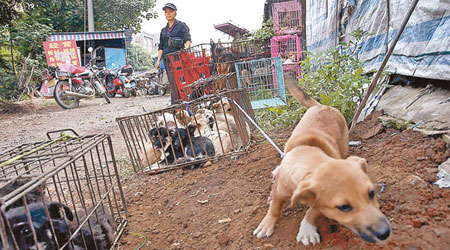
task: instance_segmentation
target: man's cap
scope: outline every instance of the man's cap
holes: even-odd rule
[[[177,9],[175,5],[171,3],[168,3],[161,9],[166,10],[164,9],[169,8],[175,11],[177,11]]]

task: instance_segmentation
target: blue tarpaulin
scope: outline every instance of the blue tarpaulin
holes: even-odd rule
[[[307,50],[312,51],[323,51],[335,46],[341,41],[348,41],[351,37],[343,36],[359,27],[372,34],[363,41],[358,55],[360,59],[366,61],[365,70],[370,71],[377,70],[383,59],[389,45],[393,40],[399,29],[413,0],[393,0],[389,1],[377,0],[306,0],[306,30]],[[397,74],[443,80],[450,80],[450,1],[434,0],[425,0],[418,3],[388,62],[386,70]]]

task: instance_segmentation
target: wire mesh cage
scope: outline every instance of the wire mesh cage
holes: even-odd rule
[[[234,62],[252,60],[254,59],[270,57],[270,45],[269,41],[251,40],[245,41],[223,43],[219,42],[213,45],[209,44],[199,44],[188,49],[179,51],[166,55],[165,60],[167,63],[167,71],[169,75],[169,83],[178,90],[179,97],[183,100],[187,100],[190,94],[185,87],[200,79],[206,79],[216,75],[232,73],[234,69]]]
[[[185,86],[182,90],[186,95],[188,100],[194,100],[205,95],[218,94],[219,92],[238,88],[236,75],[233,71],[232,73],[218,74],[212,76],[208,78],[203,78],[199,79],[191,84]]]
[[[0,249],[16,250],[29,249],[113,249],[124,231],[127,224],[127,210],[116,165],[110,137],[106,135],[79,136],[72,132],[53,139],[55,133],[48,133],[49,140],[43,142],[23,144],[0,153],[0,206],[1,210],[0,225]]]
[[[271,38],[271,51],[272,57],[278,57],[278,56],[282,58],[283,68],[284,72],[291,74],[295,73],[297,79],[300,75],[300,70],[299,63],[301,60],[301,40],[299,36],[295,35],[285,35],[281,36],[275,36]]]
[[[239,88],[246,89],[253,109],[257,109],[269,107],[287,105],[283,75],[282,61],[281,57],[275,57],[249,61],[247,62],[240,62],[235,64],[238,83]]]
[[[302,32],[302,12],[301,5],[299,1],[285,1],[287,2],[272,3],[272,11],[274,31],[275,35],[298,34]]]
[[[237,106],[242,107],[249,116],[254,116],[249,100],[244,90],[237,89],[216,95],[205,96],[194,101],[176,105],[163,109],[144,114],[118,118],[117,120],[127,147],[133,167],[136,172],[143,170],[147,172],[154,173],[170,170],[182,167],[190,168],[202,166],[205,162],[215,160],[220,157],[240,154],[246,150],[250,141],[250,128],[246,121],[244,116]]]

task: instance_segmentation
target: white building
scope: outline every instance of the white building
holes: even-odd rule
[[[144,48],[148,51],[152,53],[156,53],[158,49],[159,37],[158,35],[152,34],[145,32],[139,32],[141,33],[133,34],[133,40],[132,42]]]

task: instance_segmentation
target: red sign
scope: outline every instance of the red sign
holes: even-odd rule
[[[69,61],[73,65],[80,66],[80,61],[78,56],[76,44],[75,40],[65,40],[61,41],[53,41],[43,42],[44,50],[45,50],[47,62],[48,66],[55,66],[57,67]]]

